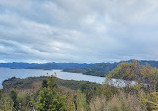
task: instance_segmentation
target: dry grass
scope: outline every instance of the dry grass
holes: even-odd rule
[[[36,82],[33,82],[31,86],[31,88],[27,89],[23,88],[25,89],[18,89],[18,92],[25,93],[23,92],[28,93],[33,92],[37,92],[38,90],[41,86],[42,82],[40,81]]]
[[[63,86],[59,86],[59,89],[63,91],[74,95],[75,94],[77,94],[77,91],[75,90],[73,90],[69,88]]]
[[[91,101],[90,106],[91,111],[146,111],[146,110],[141,108],[137,101],[136,96],[128,94],[127,96],[124,92],[123,94],[121,91],[119,95],[115,95],[108,101],[106,100],[104,96],[98,97],[97,97]]]

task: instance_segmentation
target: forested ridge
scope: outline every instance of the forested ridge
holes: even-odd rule
[[[23,68],[24,69],[43,69],[47,70],[54,69],[63,69],[61,70],[66,69],[64,70],[69,69],[76,69],[76,72],[94,71],[104,71],[108,72],[113,70],[113,69],[117,67],[117,65],[123,62],[128,62],[128,63],[132,61],[133,60],[129,60],[127,61],[123,61],[111,63],[88,63],[90,64],[86,63],[58,63],[54,62],[50,63],[25,63],[21,62],[5,63],[0,63],[0,67],[11,68],[19,69]],[[154,67],[158,68],[158,61],[150,61],[142,60],[138,60],[138,63],[141,65],[145,65],[147,63],[151,65],[153,67]]]
[[[82,73],[86,75],[100,76],[101,77],[107,76],[108,73],[118,66],[118,64],[125,63],[123,62],[130,63],[133,61],[131,60],[127,61],[123,61],[112,63],[101,63],[91,64],[81,68],[66,68],[62,70],[66,72],[78,73]],[[136,62],[140,63],[138,64],[140,65],[144,65],[148,64],[152,67],[154,67],[158,68],[158,61],[150,61],[140,60]]]

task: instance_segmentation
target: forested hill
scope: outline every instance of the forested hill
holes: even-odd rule
[[[112,71],[113,69],[117,67],[117,65],[123,62],[129,62],[127,63],[132,62],[132,60],[128,60],[130,61],[124,61],[112,63],[99,63],[88,65],[84,67],[83,68],[83,69],[91,71]],[[154,67],[158,68],[158,61],[150,61],[142,60],[138,60],[138,63],[141,65],[149,64],[153,67]]]
[[[67,68],[62,71],[68,72],[77,73],[82,73],[88,75],[99,76],[103,77],[107,75],[107,74],[115,68],[116,68],[118,64],[125,62],[132,62],[132,60],[128,60],[130,61],[124,61],[112,63],[99,63],[88,65],[84,67],[80,68],[74,68],[76,69],[72,68]],[[137,62],[141,65],[149,64],[153,67],[154,67],[158,68],[158,61],[152,61],[140,60]]]
[[[16,62],[10,63],[0,63],[0,67],[13,68],[17,69],[16,68],[33,69],[48,69],[46,70],[53,69],[65,69],[65,71],[81,72],[84,73],[88,71],[102,71],[100,72],[105,71],[110,71],[117,67],[117,65],[123,62],[130,62],[133,60],[128,60],[130,61],[124,61],[112,63],[95,63],[91,64],[81,63],[83,64],[75,63],[54,63],[56,62],[48,63],[41,64],[35,63],[25,63],[19,62],[21,63]],[[145,65],[147,63],[151,65],[153,67],[154,67],[158,68],[158,61],[149,61],[141,60],[139,61],[138,61],[140,65]]]

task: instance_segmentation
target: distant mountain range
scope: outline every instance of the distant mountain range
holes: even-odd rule
[[[84,64],[74,63],[54,63],[56,62],[50,63],[39,64],[37,63],[25,63],[19,62],[21,63],[15,62],[11,63],[0,63],[0,67],[10,68],[15,69],[42,69],[47,70],[54,69],[58,69],[73,68],[81,68],[86,66],[89,64],[83,63]]]
[[[67,68],[62,71],[68,72],[77,73],[82,73],[88,75],[99,76],[103,77],[105,76],[111,71],[115,68],[117,67],[117,65],[123,62],[132,62],[132,60],[128,60],[130,61],[124,61],[112,63],[102,63],[90,64],[84,67],[80,68],[74,68],[76,69],[72,68]],[[154,67],[158,68],[158,61],[150,61],[142,60],[138,60],[138,63],[141,65],[149,64],[153,67]]]
[[[78,63],[54,63],[56,62],[50,63],[39,64],[37,63],[19,63],[15,62],[11,63],[0,63],[0,67],[3,67],[17,69],[42,69],[47,70],[56,69],[60,69],[66,72],[81,73],[89,75],[100,76],[105,76],[110,71],[117,67],[117,65],[121,63],[122,62],[130,62],[133,60],[128,60],[130,61],[124,61],[112,63],[95,63],[91,64],[81,63],[82,64]],[[154,67],[158,68],[158,61],[150,61],[142,60],[138,60],[139,64],[141,65],[145,65],[147,63],[151,65],[153,67]]]

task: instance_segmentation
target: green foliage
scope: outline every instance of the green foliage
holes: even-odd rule
[[[0,99],[1,99],[3,94],[3,90],[1,88],[0,90]]]
[[[136,82],[146,84],[150,86],[150,90],[152,91],[152,90],[156,91],[157,86],[158,82],[157,83],[158,77],[158,70],[157,68],[153,68],[149,65],[147,64],[143,66],[139,65],[137,61],[135,60],[134,59],[131,63],[127,63],[127,62],[119,64],[115,69],[111,71],[107,77],[108,79],[111,78],[121,79],[130,81],[134,80],[132,81],[138,81]]]
[[[42,86],[43,88],[46,87],[47,89],[48,85],[47,80],[45,78],[42,82]]]
[[[14,102],[11,100],[13,99],[11,99],[5,94],[3,94],[2,98],[0,100],[0,109],[2,109],[4,111],[14,111],[13,104],[14,106]]]
[[[16,101],[17,97],[17,91],[14,89],[13,88],[10,92],[10,97],[13,101],[14,103]]]
[[[16,109],[18,109],[17,96],[17,91],[15,89],[11,89],[9,95],[12,100],[14,104],[13,107]]]
[[[86,101],[86,95],[84,93],[80,93],[80,91],[77,95],[77,111],[88,111],[89,109],[88,103]]]
[[[140,66],[136,60],[133,60],[132,63],[129,63],[125,62],[118,65],[117,68],[116,68],[110,72],[107,78],[113,78],[127,80],[137,80],[140,76],[141,78],[141,70]]]
[[[156,84],[156,92],[158,92],[158,81]]]
[[[57,87],[57,82],[54,76],[50,76],[49,78],[48,76],[48,87],[52,90],[57,88],[58,86]]]
[[[3,83],[3,87],[5,91],[9,91],[8,90],[13,88],[20,89],[31,89],[35,86],[31,85],[35,82],[40,82],[47,79],[47,77],[28,77],[30,78],[22,79],[17,78],[5,80]],[[57,78],[55,78],[56,81],[59,86],[63,86],[71,89],[76,90],[80,89],[80,86],[82,82],[80,81],[68,80],[64,80]],[[95,86],[99,86],[101,85],[91,82],[85,81],[88,86],[91,87]],[[20,83],[22,84],[17,84]]]
[[[15,78],[17,77],[13,77],[7,80],[3,81],[2,86],[3,84],[3,89],[7,91],[8,91],[8,90],[13,88],[14,89],[31,89],[32,87],[32,83],[34,82],[41,81],[46,77],[29,77],[25,79]]]
[[[147,107],[148,110],[151,111],[157,111],[158,109],[158,93],[156,92],[148,92],[146,93],[143,89],[142,85],[137,84],[135,87],[138,93],[137,94],[138,98],[137,99],[142,108]]]
[[[90,85],[86,83],[88,82],[83,81],[82,82],[80,86],[80,89],[81,93],[84,93],[86,98],[86,102],[89,104],[91,100],[94,96],[99,95],[102,91],[101,90],[102,86],[97,86],[93,85],[95,86],[90,86]]]
[[[105,85],[102,86],[102,93],[107,101],[108,100],[111,98],[111,97],[119,92],[119,88],[113,87],[115,86],[110,86],[105,84]]]
[[[80,89],[82,93],[85,92],[85,91],[87,88],[86,84],[83,80],[80,87]]]
[[[61,101],[59,97],[60,96],[55,93],[57,92],[51,91],[51,90],[46,88],[42,88],[40,91],[38,98],[38,100],[36,104],[36,109],[42,111],[53,110],[51,111],[61,110],[62,106],[63,108],[63,104],[64,103],[60,102]]]
[[[66,95],[61,95],[58,89],[57,83],[55,79],[55,77],[51,76],[49,76],[47,81],[48,83],[48,87],[41,88],[39,92],[39,94],[37,98],[39,100],[35,101],[34,105],[35,109],[39,110],[40,111],[68,111],[69,109],[73,109],[73,104],[72,106],[71,102],[68,103],[69,100]],[[69,106],[66,105],[70,104],[69,105]]]

